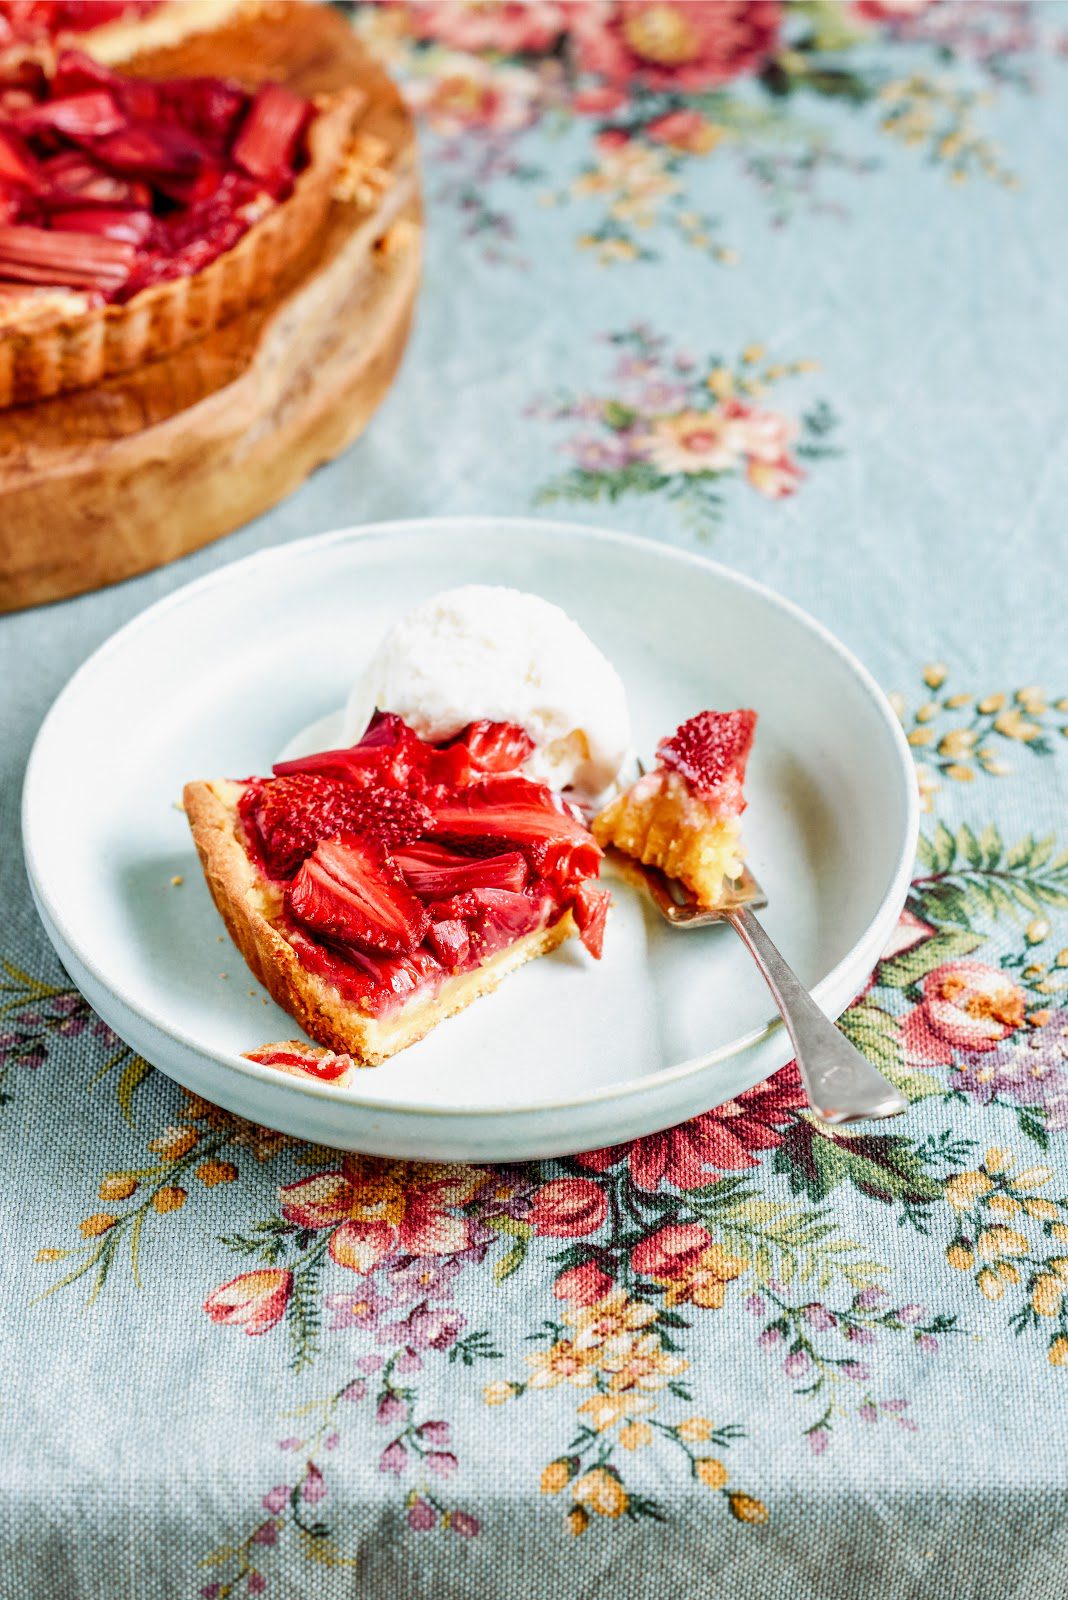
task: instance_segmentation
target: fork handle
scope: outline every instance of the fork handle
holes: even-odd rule
[[[855,1048],[831,1020],[822,1012],[772,941],[753,911],[744,905],[726,916],[753,956],[774,997],[793,1045],[804,1089],[814,1113],[832,1125],[893,1116],[906,1110],[909,1101]]]

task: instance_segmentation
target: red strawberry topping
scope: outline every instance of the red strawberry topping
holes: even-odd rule
[[[350,1054],[337,1053],[312,1047],[298,1048],[291,1043],[284,1046],[268,1045],[252,1051],[244,1052],[245,1059],[258,1063],[277,1067],[282,1070],[302,1073],[324,1081],[335,1081],[357,1066]]]
[[[393,858],[409,886],[422,897],[429,900],[447,899],[476,887],[522,890],[529,872],[524,856],[518,850],[480,857],[456,854],[433,843],[424,842],[393,851]]]
[[[603,951],[604,931],[611,898],[609,891],[588,880],[581,883],[575,893],[572,903],[572,911],[583,943],[594,959],[600,959]]]
[[[431,813],[419,800],[403,791],[377,786],[360,789],[348,784],[311,774],[297,774],[248,786],[239,805],[243,821],[256,832],[269,873],[278,879],[292,876],[320,841],[343,832],[356,833],[388,846],[410,843],[420,837],[432,823]]]
[[[577,812],[546,787],[519,775],[532,747],[528,736],[514,724],[474,723],[446,746],[423,742],[397,715],[376,714],[362,739],[351,748],[320,752],[275,766],[275,778],[247,780],[239,804],[248,849],[263,870],[286,887],[287,936],[299,959],[373,1015],[448,973],[471,970],[524,935],[555,922],[571,906],[583,942],[595,957],[601,953],[609,896],[593,884],[602,854]]]
[[[422,903],[408,889],[383,848],[372,840],[349,834],[321,842],[303,865],[287,891],[286,900],[290,914],[312,932],[340,944],[387,955],[407,955],[415,951],[429,929],[430,917]]]
[[[534,743],[525,731],[516,725],[483,720],[472,723],[460,734],[457,742],[465,746],[473,766],[481,773],[501,773],[516,771],[534,751]]]
[[[657,752],[660,763],[673,768],[689,781],[698,793],[710,795],[732,778],[731,788],[737,790],[738,809],[742,809],[741,787],[757,721],[756,713],[746,708],[728,712],[702,711],[680,726],[674,735],[660,742]]]

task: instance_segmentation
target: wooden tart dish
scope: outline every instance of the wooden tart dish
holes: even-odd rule
[[[0,331],[0,448],[0,610],[13,610],[105,586],[195,550],[269,508],[357,437],[384,396],[403,353],[418,285],[422,232],[414,128],[398,91],[335,10],[297,0],[262,0],[226,11],[220,25],[122,60],[122,73],[151,79],[229,77],[248,89],[278,81],[319,106],[308,135],[308,160],[288,196],[202,271],[144,288],[124,304],[106,304],[56,324],[47,340]]]

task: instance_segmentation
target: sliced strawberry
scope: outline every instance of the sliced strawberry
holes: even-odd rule
[[[602,854],[585,825],[559,802],[547,787],[519,777],[491,777],[443,801],[431,800],[434,822],[430,834],[463,847],[491,839],[519,846],[540,875],[561,880],[568,876],[587,875],[596,870]]]
[[[539,918],[539,906],[526,895],[501,889],[481,888],[470,891],[483,914],[484,922],[505,935],[509,941],[513,940],[532,930]]]
[[[417,948],[429,927],[430,917],[422,903],[408,889],[383,848],[368,839],[346,834],[319,843],[311,856],[302,865],[285,897],[290,914],[315,934],[373,953],[408,955]]]
[[[351,1056],[309,1046],[305,1049],[269,1045],[256,1050],[244,1052],[244,1058],[254,1062],[306,1074],[321,1081],[336,1081],[357,1065]]]
[[[425,841],[392,851],[394,862],[402,872],[409,887],[423,899],[442,900],[477,887],[496,888],[518,891],[522,889],[528,877],[527,865],[522,853],[515,851],[481,857],[464,856]]]
[[[349,831],[385,845],[407,844],[419,838],[431,821],[430,811],[416,798],[398,790],[381,787],[358,789],[346,783],[309,774],[295,774],[248,787],[239,804],[243,820],[255,828],[269,873],[278,878],[291,877],[322,840]]]
[[[698,792],[710,793],[718,788],[729,778],[739,801],[748,757],[754,737],[757,715],[753,710],[741,709],[724,713],[707,710],[699,713],[680,726],[672,736],[661,741],[656,750],[660,763],[677,771],[691,783]]]
[[[470,952],[470,934],[465,922],[459,919],[444,919],[432,923],[426,937],[430,947],[448,970],[457,970],[467,959]]]
[[[408,785],[414,774],[421,773],[432,748],[426,744],[395,714],[376,714],[360,741],[351,747],[326,751],[276,764],[272,769],[278,777],[307,772],[360,784],[383,783],[400,787]]]
[[[0,231],[0,277],[31,283],[100,290],[103,294],[112,294],[122,287],[132,271],[136,257],[135,249],[130,244],[93,234],[55,232],[30,226],[1,226]]]
[[[127,120],[110,91],[99,89],[51,99],[19,114],[14,120],[20,132],[27,133],[54,131],[74,140],[107,137],[125,127]]]
[[[309,112],[309,103],[281,84],[267,84],[259,89],[232,147],[232,157],[244,170],[271,187],[282,186],[292,175],[294,154]]]
[[[609,891],[589,881],[580,884],[573,897],[571,907],[583,944],[595,959],[600,959],[603,949],[605,926],[611,898]]]
[[[458,742],[466,747],[473,765],[480,771],[486,773],[501,773],[517,771],[533,752],[535,743],[522,728],[513,724],[482,720],[470,724],[459,737]]]
[[[143,244],[155,227],[155,220],[150,212],[142,210],[118,210],[101,207],[84,208],[52,211],[50,218],[51,226],[55,230],[97,234],[137,245]]]

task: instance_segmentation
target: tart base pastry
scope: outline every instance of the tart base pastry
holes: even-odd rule
[[[237,836],[239,786],[223,781],[188,784],[182,797],[210,892],[231,936],[252,971],[278,1004],[299,1022],[309,1036],[334,1051],[351,1055],[360,1065],[375,1066],[426,1035],[436,1025],[496,988],[505,976],[530,960],[552,950],[577,930],[570,910],[554,924],[535,931],[495,954],[475,970],[447,977],[436,991],[412,1000],[395,1016],[369,1017],[343,998],[329,981],[304,967],[275,925],[281,911],[281,894],[257,874]]]
[[[739,820],[745,805],[743,790],[745,767],[754,734],[756,714],[742,709],[731,713],[703,712],[682,725],[671,738],[660,741],[657,767],[608,804],[595,818],[591,828],[599,844],[614,847],[634,859],[684,883],[702,905],[712,910],[724,900],[745,865]]]

